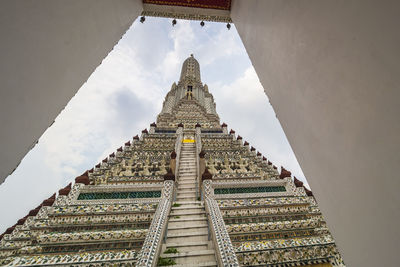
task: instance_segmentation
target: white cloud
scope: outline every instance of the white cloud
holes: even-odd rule
[[[237,135],[240,135],[265,156],[278,167],[283,166],[288,170],[292,172],[293,175],[307,183],[281,127],[265,94],[262,86],[253,67],[248,67],[243,74],[231,83],[222,85],[220,82],[210,84],[210,91],[215,97],[218,112],[222,121],[227,123],[229,127],[234,129]]]

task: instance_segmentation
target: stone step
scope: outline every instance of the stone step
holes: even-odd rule
[[[188,195],[177,195],[176,197],[176,201],[196,201],[198,200],[196,196],[197,195],[186,196]]]
[[[176,197],[176,201],[178,202],[183,201],[195,201],[198,199],[194,196],[192,197],[182,196],[178,196],[180,197]]]
[[[189,229],[197,229],[202,230],[207,229],[208,224],[205,222],[204,224],[204,221],[200,221],[202,222],[191,222],[191,225],[185,226],[177,224],[173,225],[168,224],[168,231],[173,230],[179,230],[183,232],[184,231],[188,230],[189,231],[193,231]]]
[[[178,195],[179,193],[181,194],[183,193],[188,194],[190,193],[195,194],[196,192],[195,187],[193,186],[191,187],[178,187],[177,191]]]
[[[193,179],[187,178],[185,179],[187,180],[179,180],[177,181],[178,185],[179,186],[177,187],[182,186],[182,188],[185,188],[189,186],[196,186],[196,180],[192,178]]]
[[[182,174],[178,175],[178,178],[189,179],[196,179],[197,175],[180,175]]]
[[[180,254],[181,251],[182,252],[198,250],[207,250],[210,246],[211,248],[211,242],[209,241],[198,241],[196,242],[190,242],[172,243],[168,243],[164,244],[162,252],[163,251],[164,251],[168,248],[176,248]]]
[[[178,186],[177,193],[193,193],[197,192],[193,189],[191,189],[186,185],[185,187],[181,187],[179,188]],[[179,186],[179,183],[178,184]]]
[[[178,180],[178,184],[177,189],[178,191],[183,190],[191,190],[195,191],[196,189],[196,185],[195,181],[190,182],[192,183],[187,183],[181,184]]]
[[[206,217],[202,217],[196,218],[198,219],[193,218],[189,220],[183,221],[172,221],[173,216],[169,221],[168,223],[168,227],[190,227],[194,224],[201,225],[208,227],[208,223],[207,222]],[[182,216],[181,218],[183,218]],[[178,220],[177,218],[176,220]]]
[[[197,175],[195,174],[183,174],[179,173],[178,178],[196,178]]]
[[[208,234],[201,234],[191,233],[191,235],[179,236],[176,235],[168,236],[167,237],[169,241],[169,242],[174,243],[189,242],[208,241]],[[167,234],[169,234],[168,232]]]
[[[181,176],[195,176],[197,175],[197,171],[193,170],[194,171],[190,170],[179,170],[180,177]]]
[[[187,222],[200,222],[207,221],[207,218],[204,216],[203,216],[196,218],[188,218],[184,216],[180,217],[181,218],[176,218],[172,216],[171,215],[168,222],[178,222],[182,223]]]
[[[178,184],[178,189],[177,187],[178,192],[182,190],[190,190],[195,191],[196,189],[196,185],[195,181],[191,181],[190,185],[189,183],[181,184],[182,181],[187,182],[191,180],[181,180],[177,182]]]
[[[180,210],[195,209],[204,210],[204,206],[189,204],[184,205],[177,203],[178,204],[181,206],[172,206],[171,210]]]
[[[181,178],[181,177],[186,178],[196,177],[197,176],[197,172],[190,172],[192,173],[184,172],[185,173],[180,172],[179,173],[178,177]]]
[[[188,219],[197,219],[206,218],[205,215],[205,211],[199,212],[193,212],[187,213],[179,211],[174,211],[176,212],[171,212],[169,216],[170,220],[173,219],[179,219],[183,218]]]
[[[179,191],[180,190],[186,189],[190,190],[194,190],[196,189],[196,185],[195,183],[187,184],[179,184],[178,182],[178,186],[177,190]]]
[[[204,206],[197,204],[181,204],[177,203],[177,204],[181,205],[177,207],[173,207],[173,210],[182,210],[187,208],[191,209],[189,208],[200,208],[204,209]]]
[[[178,198],[183,197],[196,197],[196,194],[191,192],[189,193],[184,193],[186,192],[180,193],[178,191],[177,197],[180,197]]]
[[[196,182],[194,181],[183,181],[179,182],[178,180],[178,186],[183,185],[189,185],[194,184],[195,186]]]
[[[176,267],[216,267],[218,266],[216,261],[211,261],[213,262],[204,262],[192,264],[178,264],[172,266]]]
[[[201,201],[176,201],[173,203],[183,204],[181,205],[186,205],[190,204],[191,205],[195,205],[204,206],[204,203]]]
[[[208,226],[206,225],[188,226],[183,227],[176,229],[174,229],[174,228],[179,226],[174,225],[176,226],[168,226],[168,233],[171,234],[179,234],[185,232],[190,232],[208,230]]]
[[[173,233],[167,232],[167,241],[172,243],[187,242],[206,241],[208,241],[208,231],[206,230],[202,230],[200,231],[194,231],[182,233],[183,232]]]
[[[180,184],[179,181],[179,179],[178,180],[178,185],[188,185],[193,183],[193,184],[197,183],[195,181],[196,179],[192,177],[194,176],[188,177],[184,177],[181,176],[177,178],[181,178],[186,179],[188,180],[183,181],[182,180]],[[192,179],[194,181],[190,181],[187,179]],[[194,177],[196,177],[195,175]]]
[[[193,176],[191,177],[178,177],[177,183],[179,184],[177,185],[187,185],[196,184],[196,180],[195,175],[193,178]],[[182,183],[183,182],[185,183]]]
[[[196,264],[196,266],[199,266],[199,263],[204,262],[210,262],[215,261],[214,250],[194,250],[196,251],[191,251],[178,253],[174,254],[162,254],[161,257],[172,258],[174,259],[177,264]]]
[[[179,169],[179,174],[184,175],[189,175],[187,174],[192,175],[197,175],[197,171],[195,170],[185,170]]]
[[[178,189],[177,192],[179,194],[195,194],[196,192],[195,190],[191,190],[188,188],[181,188],[183,189]]]
[[[179,192],[178,190],[177,197],[197,197],[196,193],[193,192],[195,191],[191,192]]]
[[[204,209],[200,208],[202,209],[196,209],[178,210],[172,210],[170,214],[170,216],[179,216],[194,215],[205,215],[205,213]]]
[[[192,177],[193,178],[189,178],[185,177],[187,178],[178,178],[177,182],[178,184],[178,186],[181,182],[185,182],[187,184],[192,183],[196,183],[196,179]]]

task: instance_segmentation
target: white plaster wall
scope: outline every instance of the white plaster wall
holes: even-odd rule
[[[52,123],[56,117],[103,59],[112,49],[140,13],[142,9],[142,0],[120,0],[116,1],[100,0],[31,0],[23,1],[7,0],[0,3],[0,143],[0,183],[15,169],[25,154],[31,149],[42,134]]]
[[[347,265],[351,267],[399,266],[398,260],[400,236],[400,180],[398,172],[400,165],[400,15],[400,1],[352,0],[249,0],[243,1],[233,0],[232,18],[261,81],[314,193]]]

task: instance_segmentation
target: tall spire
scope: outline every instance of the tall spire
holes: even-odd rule
[[[157,119],[157,125],[161,127],[175,127],[180,123],[184,123],[186,128],[193,128],[194,130],[196,124],[199,123],[205,128],[215,128],[219,127],[219,118],[216,111],[216,107],[213,96],[208,90],[208,86],[202,84],[200,76],[200,66],[198,61],[194,57],[192,53],[183,63],[181,72],[181,76],[178,84],[174,83],[173,84],[164,101],[162,110]]]
[[[182,81],[187,80],[199,82],[201,83],[200,71],[200,67],[198,62],[194,57],[192,53],[184,62],[182,67],[180,79],[180,82],[184,82]]]

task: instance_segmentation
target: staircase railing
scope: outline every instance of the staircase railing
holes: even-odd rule
[[[235,252],[228,233],[226,229],[224,221],[218,205],[213,196],[212,180],[204,180],[203,183],[203,193],[205,201],[205,205],[207,216],[208,223],[213,240],[214,246],[216,248],[217,256],[218,266],[222,266],[239,267],[239,263],[236,256]]]
[[[202,148],[201,137],[201,129],[200,127],[196,127],[195,139],[196,149],[196,181],[195,186],[196,194],[196,198],[199,199],[201,194],[199,187],[200,181],[201,181],[200,172],[200,164],[199,153],[200,153]]]
[[[152,267],[157,266],[162,244],[163,237],[166,233],[168,217],[171,208],[172,198],[175,190],[175,186],[174,181],[168,180],[164,182],[162,197],[159,203],[146,237],[141,250],[139,253],[137,262],[135,266],[148,267]]]
[[[183,128],[181,127],[179,127],[176,133],[177,133],[177,137],[175,145],[176,158],[175,175],[176,179],[178,178],[179,172],[180,161],[181,151],[183,136]]]

